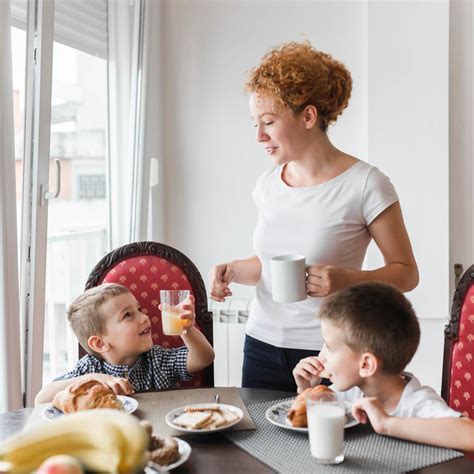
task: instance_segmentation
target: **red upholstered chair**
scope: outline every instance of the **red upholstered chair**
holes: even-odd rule
[[[450,407],[460,412],[474,420],[474,265],[470,266],[459,281],[453,299],[450,322],[445,328],[445,337],[442,386],[442,395]]]
[[[128,287],[140,304],[144,313],[148,315],[152,324],[152,335],[154,343],[166,347],[175,347],[183,345],[182,339],[177,336],[163,336],[161,324],[161,314],[158,307],[160,300],[159,293],[161,289],[189,289],[194,296],[196,308],[196,324],[211,344],[213,344],[212,323],[212,313],[208,311],[205,285],[197,268],[188,257],[172,247],[159,243],[145,241],[125,245],[112,251],[97,264],[90,274],[86,285],[86,289],[97,286],[103,283],[119,283]],[[210,387],[214,386],[213,365],[193,375],[192,380],[179,382],[178,387]],[[86,353],[82,351],[81,356]]]

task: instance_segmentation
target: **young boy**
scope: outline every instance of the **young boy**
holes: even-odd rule
[[[176,380],[191,378],[190,374],[209,366],[214,359],[214,351],[202,333],[194,326],[195,318],[194,300],[191,296],[181,307],[181,319],[187,321],[183,325],[186,333],[181,335],[185,346],[173,349],[166,349],[158,345],[153,345],[150,320],[147,315],[143,313],[136,299],[126,287],[118,284],[108,283],[88,290],[73,301],[68,310],[68,319],[74,332],[82,346],[87,350],[88,354],[80,359],[73,370],[42,388],[35,400],[36,404],[50,402],[55,394],[76,381],[96,379],[110,386],[116,394],[130,394],[136,391],[171,388],[175,386]]]
[[[377,433],[417,442],[472,452],[474,448],[474,421],[462,417],[461,413],[449,408],[443,399],[431,388],[421,385],[417,378],[404,370],[417,350],[420,336],[419,323],[410,302],[396,289],[388,285],[377,283],[365,283],[340,291],[326,300],[320,309],[321,329],[324,344],[318,358],[310,357],[300,360],[293,372],[299,392],[320,382],[321,376],[328,377],[333,384],[331,388],[338,393],[338,399],[353,402],[353,414],[362,423],[370,422]]]

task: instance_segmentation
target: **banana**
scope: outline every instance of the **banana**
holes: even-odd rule
[[[133,471],[143,466],[145,462],[145,451],[148,446],[148,440],[145,432],[136,418],[116,410],[104,409],[96,409],[68,415],[41,427],[20,434],[6,441],[0,445],[0,460],[11,464],[11,472],[30,472],[36,470],[41,463],[49,457],[58,454],[67,454],[73,456],[82,462],[86,470],[124,473]]]

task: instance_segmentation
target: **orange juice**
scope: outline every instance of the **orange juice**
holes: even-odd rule
[[[180,319],[180,311],[178,308],[171,306],[167,305],[162,308],[162,327],[164,335],[181,335],[183,329],[183,325],[187,322]]]

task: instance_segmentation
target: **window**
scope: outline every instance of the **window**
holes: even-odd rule
[[[133,194],[132,171],[134,165],[130,159],[129,138],[131,108],[140,89],[132,86],[132,78],[139,78],[138,47],[142,23],[136,23],[135,18],[144,18],[144,2],[111,2],[107,0],[59,0],[40,2],[29,0],[10,0],[12,20],[12,44],[15,122],[17,215],[20,244],[20,312],[23,324],[21,345],[23,354],[28,354],[22,376],[27,405],[31,405],[40,386],[73,367],[78,354],[78,343],[67,326],[66,308],[74,298],[82,292],[90,271],[110,248],[112,220],[114,229],[114,245],[125,243],[130,231],[130,209],[132,200],[123,189]],[[60,188],[56,197],[52,197],[55,193],[59,173]],[[109,159],[109,148],[113,157],[113,167]]]
[[[26,41],[26,32],[12,26],[11,31],[12,57],[13,87],[14,126],[15,154],[15,159],[17,218],[17,233],[19,244],[20,242],[21,223],[22,209],[23,169],[24,123],[25,91]],[[20,246],[17,254],[20,256]]]
[[[79,176],[79,184],[78,188],[79,195],[79,199],[105,199],[106,195],[106,183],[105,174],[99,175],[85,175]]]
[[[54,41],[51,110],[50,159],[59,159],[61,167],[61,191],[57,199],[50,200],[48,204],[48,220],[43,371],[43,383],[48,383],[52,379],[68,371],[76,363],[78,344],[67,323],[66,307],[82,292],[89,273],[98,261],[108,251],[109,219],[109,205],[106,184],[107,168],[106,151],[108,123],[107,112],[107,60],[91,54]],[[50,164],[50,188],[54,188],[56,167]]]

